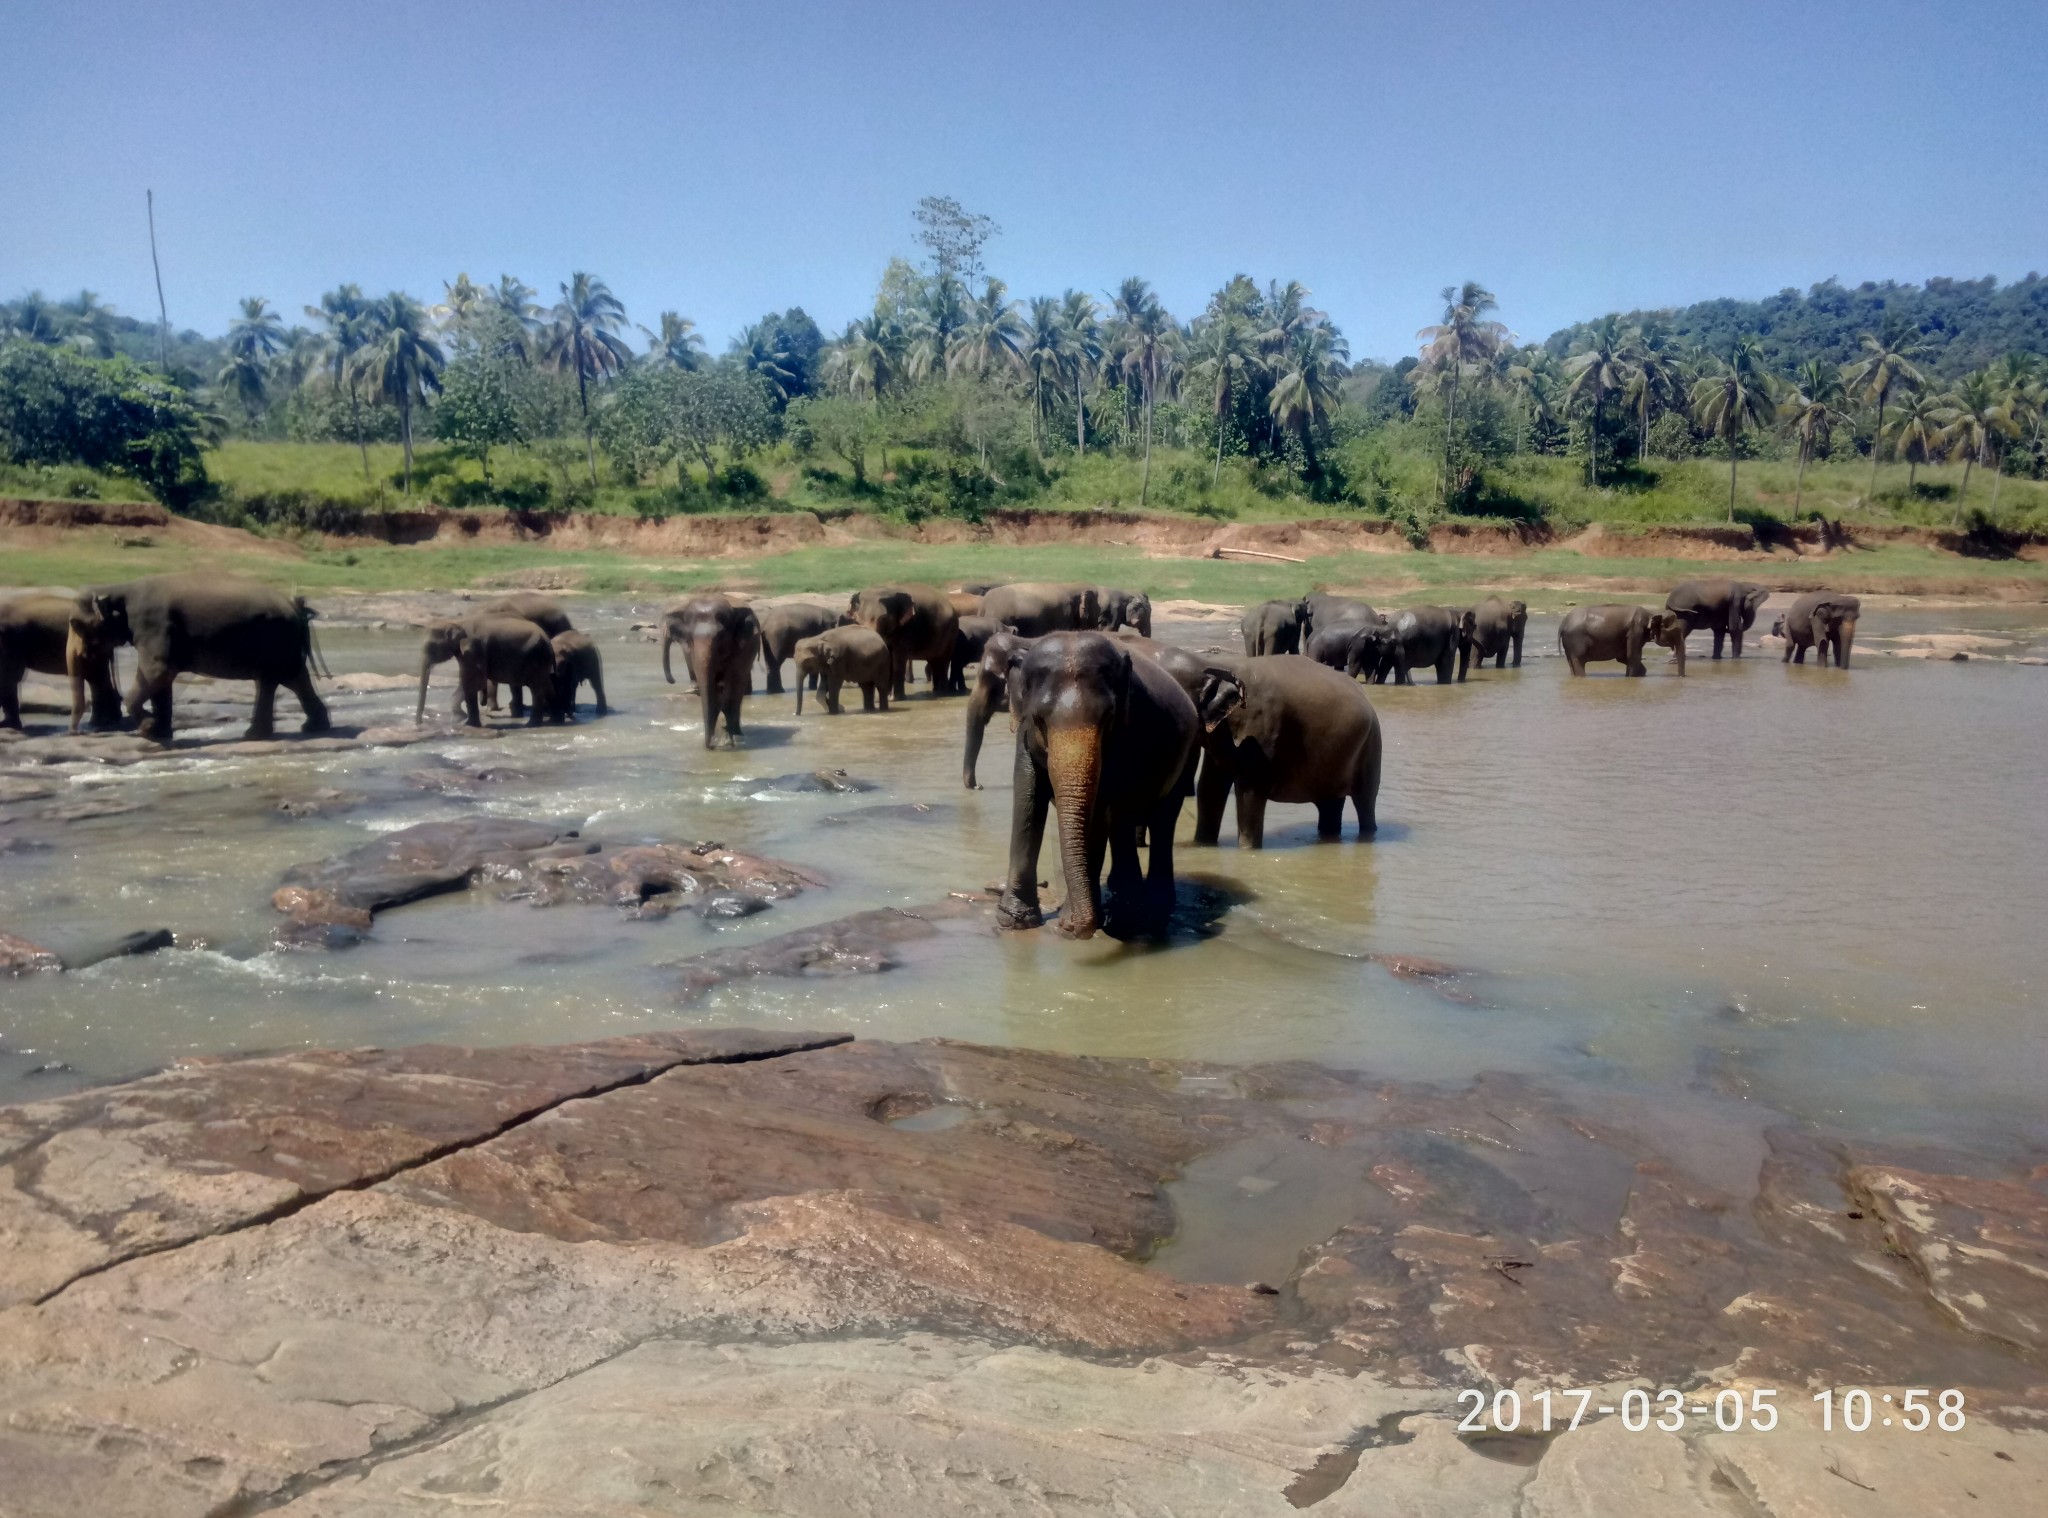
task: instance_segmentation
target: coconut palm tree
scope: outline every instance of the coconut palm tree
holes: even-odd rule
[[[1442,376],[1447,407],[1441,489],[1447,493],[1457,414],[1457,404],[1461,375],[1468,365],[1489,365],[1510,334],[1503,324],[1487,315],[1498,307],[1494,295],[1470,279],[1459,286],[1445,286],[1441,294],[1445,304],[1441,322],[1418,330],[1417,337],[1424,340],[1421,357],[1424,368]]]
[[[490,304],[491,292],[475,284],[466,273],[462,271],[453,282],[444,281],[444,300],[431,308],[430,316],[454,342],[460,343],[471,333],[479,316]]]
[[[704,340],[697,330],[694,321],[673,311],[660,312],[658,332],[640,328],[651,344],[646,360],[652,367],[671,368],[686,371],[696,371],[705,361],[706,353]]]
[[[353,433],[358,445],[366,482],[371,476],[362,422],[356,354],[376,338],[376,311],[357,285],[350,282],[324,294],[319,304],[303,307],[305,313],[325,328],[320,337],[322,363],[336,391],[347,391]]]
[[[756,323],[745,328],[729,350],[744,369],[763,383],[778,409],[786,403],[797,376],[793,364],[793,355],[777,344],[777,332],[769,323]]]
[[[1191,375],[1210,389],[1212,417],[1216,431],[1216,451],[1212,474],[1212,489],[1220,479],[1220,468],[1227,422],[1232,409],[1234,388],[1240,380],[1247,380],[1262,367],[1259,339],[1243,316],[1227,308],[1196,323],[1189,351]]]
[[[1894,458],[1903,457],[1909,462],[1909,494],[1917,488],[1917,469],[1920,464],[1936,462],[1943,454],[1942,421],[1945,399],[1922,390],[1905,398],[1889,430]]]
[[[1884,415],[1889,398],[1897,391],[1916,391],[1925,383],[1925,376],[1914,361],[1926,353],[1926,345],[1915,328],[1895,316],[1887,318],[1880,332],[1861,336],[1861,356],[1844,368],[1843,379],[1852,393],[1875,404],[1877,414],[1872,446],[1872,464],[1866,500],[1874,498],[1880,446],[1884,433]]]
[[[1553,421],[1560,388],[1557,363],[1548,350],[1539,345],[1532,345],[1514,353],[1503,367],[1503,379],[1510,393],[1518,402],[1519,421],[1516,448],[1517,455],[1526,451],[1529,428]]]
[[[1077,456],[1085,456],[1086,425],[1085,394],[1089,377],[1095,373],[1104,356],[1100,323],[1094,298],[1085,292],[1070,287],[1061,297],[1062,323],[1068,335],[1070,352],[1066,378],[1075,401]]]
[[[1144,433],[1144,450],[1141,480],[1141,508],[1148,500],[1155,395],[1170,347],[1178,331],[1177,325],[1144,280],[1135,276],[1125,279],[1110,299],[1125,367],[1140,384]]]
[[[1343,338],[1325,321],[1302,329],[1278,366],[1268,404],[1269,413],[1280,428],[1295,427],[1300,434],[1310,474],[1318,469],[1314,448],[1314,425],[1326,422],[1339,397],[1338,384],[1348,372],[1348,347]]]
[[[944,354],[948,374],[968,373],[980,377],[1018,365],[1027,332],[1003,281],[989,276],[980,295],[968,300],[964,322],[952,333]]]
[[[355,363],[373,390],[399,407],[404,458],[404,491],[410,496],[414,446],[413,411],[441,389],[440,379],[446,360],[440,344],[433,338],[429,314],[416,300],[395,291],[376,303],[377,330],[374,340],[361,349]]]
[[[895,336],[885,318],[878,314],[852,320],[826,359],[827,378],[852,397],[877,401],[895,380],[898,371]]]
[[[1838,367],[1816,358],[1803,364],[1783,403],[1782,413],[1800,442],[1795,488],[1794,514],[1797,518],[1803,496],[1803,473],[1819,448],[1827,444],[1833,427],[1848,419],[1841,408],[1847,394]]]
[[[15,334],[39,344],[54,345],[62,341],[66,328],[66,314],[60,305],[50,302],[40,290],[32,290],[7,308],[8,323]]]
[[[1654,411],[1666,410],[1679,403],[1684,393],[1684,379],[1676,358],[1657,335],[1637,329],[1629,334],[1624,348],[1627,370],[1623,385],[1623,399],[1636,417],[1639,434],[1638,464],[1647,459],[1647,440]]]
[[[1060,301],[1052,297],[1035,297],[1030,300],[1020,358],[1033,390],[1035,435],[1040,451],[1044,449],[1048,427],[1048,398],[1061,388],[1064,376],[1072,360],[1073,342],[1065,324],[1065,313]]]
[[[1965,463],[1965,474],[1951,526],[1959,526],[1962,508],[1968,492],[1971,468],[1976,464],[1991,464],[2002,472],[2000,442],[2019,433],[2006,407],[2004,394],[1993,371],[1987,368],[1968,375],[1950,396],[1938,416],[1943,425],[1941,440],[1953,457],[1959,453]]]
[[[278,315],[269,308],[265,297],[246,297],[240,301],[240,313],[230,324],[225,343],[225,355],[216,376],[217,387],[241,401],[253,426],[267,396],[269,359],[285,344],[284,328]]]
[[[1621,390],[1628,378],[1627,336],[1617,315],[1606,315],[1590,323],[1576,344],[1578,350],[1565,366],[1570,379],[1566,401],[1573,406],[1584,404],[1590,412],[1589,455],[1590,484],[1598,486],[1597,458],[1605,399]]]
[[[57,308],[65,342],[95,357],[111,357],[114,352],[114,310],[90,289],[81,289],[77,295],[61,303]]]
[[[488,292],[489,305],[502,317],[505,334],[500,356],[514,357],[530,365],[536,357],[538,346],[536,338],[542,326],[543,309],[533,301],[536,291],[510,274],[502,274],[499,283]]]
[[[1747,336],[1737,339],[1729,359],[1719,370],[1696,381],[1690,394],[1696,421],[1725,441],[1731,466],[1728,521],[1733,524],[1737,481],[1738,441],[1745,426],[1765,427],[1774,413],[1774,397],[1755,338]]]
[[[2007,353],[1994,372],[2008,420],[2012,423],[2014,437],[2032,436],[2038,442],[2048,404],[2048,384],[2044,384],[2039,358],[2030,353],[2015,351]],[[2003,449],[1994,473],[1994,489],[1990,508],[1995,518],[2002,479]]]
[[[617,375],[631,363],[632,351],[619,333],[626,320],[624,307],[601,279],[580,270],[560,286],[562,297],[553,310],[546,351],[549,362],[559,372],[575,374],[585,435],[590,485],[596,486],[594,434],[589,401],[589,386]]]

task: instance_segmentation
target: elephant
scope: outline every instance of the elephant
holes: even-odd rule
[[[961,615],[958,620],[949,669],[949,686],[956,691],[966,691],[966,671],[979,665],[989,639],[1002,631],[1001,626],[990,619],[976,615]]]
[[[153,718],[140,729],[160,743],[169,745],[173,734],[173,682],[181,672],[256,683],[254,710],[246,736],[255,740],[273,737],[275,694],[280,684],[294,693],[305,716],[301,732],[317,735],[332,727],[327,708],[312,686],[317,659],[310,626],[316,614],[304,600],[254,582],[213,573],[159,575],[82,590],[72,606],[71,625],[89,644],[111,648],[131,642],[137,650],[136,680],[126,705],[130,717],[152,706]]]
[[[802,714],[803,676],[812,677],[828,715],[841,715],[841,688],[848,679],[860,684],[864,711],[880,710],[887,713],[892,669],[888,647],[879,635],[864,627],[839,625],[800,641],[793,652],[799,674],[796,696],[796,712]]]
[[[1802,594],[1772,628],[1772,634],[1785,639],[1784,661],[1804,664],[1808,649],[1817,647],[1820,667],[1827,668],[1831,651],[1837,668],[1848,669],[1856,626],[1860,615],[1860,600],[1856,596],[1824,591]]]
[[[550,641],[555,655],[555,696],[560,715],[564,720],[573,720],[577,692],[580,685],[588,682],[593,692],[596,716],[605,716],[608,712],[603,677],[602,660],[595,642],[586,634],[572,629],[555,635]]]
[[[1527,617],[1527,605],[1519,600],[1507,601],[1496,595],[1489,595],[1461,615],[1458,680],[1465,679],[1469,663],[1475,658],[1482,666],[1488,657],[1494,660],[1496,669],[1505,668],[1511,649],[1513,667],[1520,668]]]
[[[497,617],[514,617],[534,622],[551,638],[573,630],[573,624],[562,606],[552,598],[532,592],[515,592],[482,607],[477,615]]]
[[[827,607],[811,603],[790,603],[756,608],[756,618],[760,628],[761,656],[767,671],[766,690],[768,694],[782,694],[784,690],[781,674],[781,663],[792,656],[797,642],[820,635],[840,623],[840,614]]]
[[[741,704],[750,690],[752,668],[760,649],[760,632],[755,610],[716,593],[699,595],[668,609],[664,615],[662,662],[665,679],[673,685],[670,645],[681,643],[702,704],[705,748],[715,748],[718,719],[723,714],[728,746],[737,746],[742,738]]]
[[[1328,627],[1318,627],[1310,635],[1303,653],[1307,657],[1329,668],[1343,670],[1349,677],[1376,680],[1390,657],[1393,636],[1391,624],[1381,620],[1370,622],[1345,621]]]
[[[998,586],[983,595],[982,615],[1002,625],[1013,627],[1023,636],[1040,637],[1054,632],[1097,629],[1105,625],[1096,586],[1067,583],[1026,582]]]
[[[963,590],[948,591],[948,600],[953,606],[957,616],[963,618],[982,615],[985,590]]]
[[[1246,657],[1300,652],[1304,629],[1310,623],[1311,611],[1307,600],[1288,601],[1271,600],[1249,608],[1240,621]]]
[[[429,680],[433,666],[453,658],[458,668],[461,709],[468,726],[479,727],[490,689],[500,683],[512,686],[515,708],[524,713],[528,726],[536,726],[549,716],[562,721],[567,702],[558,702],[556,684],[557,657],[554,643],[538,625],[522,617],[479,614],[466,619],[446,620],[429,625],[423,645],[416,723],[423,721]]]
[[[84,715],[88,687],[92,697],[92,724],[97,728],[116,729],[122,724],[122,706],[114,676],[113,645],[73,623],[74,598],[68,595],[34,594],[16,597],[0,605],[0,727],[20,729],[19,683],[27,671],[67,676],[71,691],[70,733],[79,733]]]
[[[850,620],[879,634],[889,646],[893,670],[893,697],[904,700],[909,664],[915,660],[924,660],[934,696],[950,692],[952,646],[957,632],[958,616],[946,594],[929,585],[913,583],[870,587],[855,593],[848,604]]]
[[[1753,583],[1719,579],[1684,582],[1671,591],[1665,607],[1683,620],[1688,633],[1704,628],[1712,631],[1712,659],[1722,659],[1724,639],[1733,636],[1733,658],[1742,657],[1743,635],[1754,623],[1755,617],[1770,594],[1769,587]]]
[[[1152,606],[1147,593],[1106,586],[1095,589],[1098,605],[1099,627],[1105,631],[1135,630],[1141,637],[1150,638],[1152,633]]]
[[[1390,621],[1391,636],[1384,653],[1378,677],[1381,684],[1390,671],[1398,685],[1413,685],[1411,670],[1434,666],[1438,685],[1452,682],[1462,637],[1460,614],[1441,606],[1424,606],[1401,609]]]
[[[1037,875],[1048,805],[1055,813],[1066,896],[1059,930],[1070,937],[1088,938],[1100,929],[1117,938],[1165,934],[1173,903],[1173,843],[1199,727],[1194,705],[1163,666],[1098,631],[1052,634],[1012,653],[1008,681],[1017,721],[1009,878],[997,907],[998,922],[1013,929],[1041,925]],[[1138,830],[1144,828],[1150,865],[1141,869]],[[1106,892],[1100,885],[1105,849],[1110,857]]]
[[[1013,656],[1034,646],[1039,640],[1000,628],[986,639],[968,697],[962,782],[967,790],[978,789],[977,766],[986,728],[996,711],[1009,706],[1009,678]]]
[[[1320,837],[1339,838],[1345,800],[1353,804],[1361,840],[1375,836],[1383,738],[1375,707],[1354,679],[1302,655],[1254,656],[1208,668],[1198,710],[1202,724],[1204,755],[1197,788],[1196,845],[1214,845],[1219,839],[1224,798],[1235,788],[1239,848],[1262,848],[1265,810],[1270,801],[1316,804]]]
[[[1687,625],[1677,613],[1631,605],[1610,603],[1572,607],[1561,620],[1557,636],[1572,676],[1584,676],[1587,662],[1622,661],[1630,678],[1646,676],[1641,652],[1653,643],[1672,649],[1678,676],[1684,676]]]
[[[1303,604],[1307,607],[1308,616],[1303,628],[1304,640],[1315,631],[1343,622],[1368,622],[1387,619],[1367,603],[1355,598],[1318,592],[1303,598]]]

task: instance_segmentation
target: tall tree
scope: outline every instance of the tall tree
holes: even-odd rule
[[[490,292],[474,283],[465,272],[461,272],[453,282],[444,282],[444,300],[431,308],[430,316],[459,348],[473,333],[479,316],[490,305]]]
[[[1284,429],[1291,426],[1298,430],[1311,478],[1320,474],[1314,444],[1314,429],[1318,423],[1326,422],[1339,397],[1338,385],[1347,372],[1348,349],[1342,337],[1325,321],[1299,330],[1292,345],[1275,368],[1275,378],[1268,404],[1273,420]]]
[[[1568,404],[1585,404],[1589,412],[1588,460],[1590,484],[1598,488],[1598,455],[1605,400],[1622,389],[1628,378],[1627,335],[1618,316],[1610,314],[1589,323],[1579,341],[1579,351],[1568,361],[1566,369],[1571,378],[1567,394]]]
[[[1245,317],[1227,307],[1197,322],[1190,354],[1192,373],[1210,390],[1211,412],[1216,432],[1216,447],[1212,473],[1212,489],[1220,479],[1220,467],[1236,385],[1260,368],[1260,346]]]
[[[1953,456],[1960,454],[1965,461],[1965,476],[1956,503],[1952,526],[1959,526],[1962,508],[1968,492],[1971,468],[1977,464],[1989,465],[2002,472],[2001,442],[2019,432],[2008,411],[2003,392],[1993,371],[1987,368],[1968,375],[1951,394],[1939,415],[1943,424],[1942,441]]]
[[[962,289],[983,273],[980,256],[981,248],[1001,230],[989,216],[967,211],[955,197],[928,196],[921,198],[913,214],[919,226],[918,241],[929,251],[933,273],[941,283],[949,281]]]
[[[60,310],[65,340],[90,356],[106,358],[114,355],[114,309],[103,301],[94,290],[81,289],[77,295],[61,303]]]
[[[596,486],[594,434],[591,420],[589,387],[619,374],[631,362],[632,352],[619,332],[627,320],[624,308],[602,279],[581,270],[561,285],[561,298],[553,309],[547,353],[550,363],[560,372],[575,375],[585,435],[590,484]]]
[[[1814,358],[1802,365],[1783,405],[1784,416],[1798,440],[1799,449],[1793,513],[1796,520],[1803,497],[1803,474],[1818,450],[1828,444],[1833,428],[1847,419],[1841,407],[1847,396],[1838,367]]]
[[[349,401],[352,429],[358,445],[366,482],[371,477],[361,413],[357,354],[376,339],[376,311],[357,285],[350,282],[324,294],[317,306],[308,305],[303,310],[325,328],[321,338],[323,364],[336,391],[345,390]]]
[[[796,358],[782,342],[782,335],[775,324],[765,320],[746,327],[732,345],[731,354],[743,368],[762,383],[779,409],[790,399],[798,381]]]
[[[2013,439],[2032,435],[2038,441],[2048,403],[2048,385],[2043,382],[2039,357],[2030,353],[2014,351],[2007,353],[1993,371]],[[2002,480],[2003,449],[1999,455],[1999,467],[1995,469],[1991,510],[1995,519]]]
[[[640,328],[651,342],[647,360],[656,367],[665,367],[694,372],[706,362],[706,346],[693,321],[674,311],[660,312],[658,332]]]
[[[1694,383],[1691,399],[1696,420],[1726,443],[1730,465],[1729,523],[1734,522],[1740,435],[1746,427],[1767,427],[1774,410],[1774,399],[1758,345],[1753,338],[1745,337],[1738,340],[1718,373],[1706,375]]]
[[[357,361],[373,390],[393,402],[399,408],[404,456],[404,491],[411,494],[414,448],[413,412],[426,404],[428,395],[438,393],[446,356],[433,335],[427,312],[415,299],[395,291],[378,302],[376,339],[361,350]]]
[[[284,329],[280,319],[263,297],[246,297],[240,301],[240,313],[231,323],[227,334],[225,356],[215,379],[220,388],[241,402],[253,426],[266,401],[269,360],[284,344]]]
[[[827,361],[827,377],[842,391],[856,399],[878,402],[897,376],[896,342],[889,325],[880,315],[853,319],[832,350]]]
[[[1517,351],[1505,367],[1504,380],[1511,394],[1518,402],[1519,417],[1516,450],[1518,454],[1527,451],[1529,429],[1553,422],[1559,390],[1555,359],[1539,344]]]
[[[502,356],[514,357],[525,363],[533,363],[537,353],[536,338],[542,327],[543,310],[533,299],[537,292],[510,274],[502,274],[499,283],[489,291],[489,304],[500,317]]]
[[[1460,286],[1445,286],[1441,294],[1445,304],[1441,322],[1418,330],[1417,337],[1423,339],[1422,358],[1424,366],[1444,376],[1447,400],[1443,467],[1440,479],[1441,497],[1447,497],[1457,416],[1457,405],[1460,379],[1468,365],[1488,365],[1509,335],[1505,326],[1488,315],[1498,307],[1495,296],[1476,282],[1467,280]]]
[[[1679,401],[1683,393],[1683,375],[1676,358],[1658,335],[1638,329],[1630,333],[1624,348],[1626,375],[1623,385],[1623,397],[1636,419],[1639,433],[1638,464],[1647,459],[1647,440],[1654,412],[1668,409]]]
[[[1025,340],[1025,329],[1015,304],[1008,299],[1005,282],[988,277],[981,294],[969,300],[964,324],[953,335],[946,354],[948,373],[969,373],[981,378],[1018,364]]]
[[[1935,462],[1942,456],[1944,398],[1923,390],[1906,395],[1889,429],[1894,458],[1905,458],[1909,465],[1909,495],[1917,489],[1917,467]]]
[[[1067,377],[1075,403],[1077,456],[1085,456],[1086,438],[1086,391],[1089,379],[1095,373],[1103,358],[1100,321],[1093,296],[1070,287],[1062,296],[1062,316],[1072,347]]]
[[[1072,339],[1066,327],[1064,309],[1057,298],[1043,296],[1031,298],[1020,355],[1022,367],[1029,378],[1034,400],[1034,435],[1041,452],[1047,442],[1049,397],[1060,389],[1072,355]]]
[[[1896,390],[1919,390],[1926,378],[1916,362],[1926,351],[1926,345],[1915,328],[1896,316],[1887,318],[1879,333],[1864,333],[1859,357],[1844,368],[1844,379],[1851,391],[1876,406],[1876,423],[1872,443],[1872,461],[1866,504],[1874,500],[1886,405]]]
[[[1141,386],[1144,436],[1143,467],[1141,477],[1141,507],[1148,502],[1155,394],[1169,348],[1179,328],[1145,281],[1135,276],[1124,280],[1110,300],[1126,364]]]

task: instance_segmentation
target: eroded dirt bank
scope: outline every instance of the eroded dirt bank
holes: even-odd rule
[[[1233,1067],[727,1028],[544,1048],[355,1050],[188,1062],[154,1077],[0,1112],[1,1454],[10,1513],[672,1513],[738,1508],[796,1513],[1083,1512],[1144,1500],[1183,1513],[1283,1513],[1312,1500],[1331,1513],[1601,1514],[1656,1490],[1661,1513],[2037,1511],[2048,1494],[2046,1198],[2034,1180],[1777,1131],[1754,1177],[1719,1176],[1531,1081],[1495,1077],[1449,1089],[1300,1064]],[[1710,1405],[1716,1388],[1780,1389],[1778,1430],[1628,1432],[1611,1416],[1546,1440],[1529,1412],[1516,1439],[1457,1433],[1457,1388],[1619,1387],[1633,1377]],[[1225,1278],[1234,1241],[1204,1238],[1191,1190],[1238,1176],[1287,1178],[1314,1199],[1268,1279]],[[1963,1432],[1823,1437],[1806,1394],[1811,1384],[1920,1385],[1931,1365],[1969,1398]]]

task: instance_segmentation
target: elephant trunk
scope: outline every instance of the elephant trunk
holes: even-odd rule
[[[797,662],[795,680],[796,697],[795,708],[796,715],[801,715],[803,707],[803,697],[806,678],[801,662]]]
[[[415,716],[416,726],[423,722],[430,676],[435,661],[429,656],[423,656],[420,671],[419,693]]]
[[[726,680],[734,677],[726,670],[713,639],[704,636],[686,643],[686,654],[701,702],[704,726],[704,745],[708,750],[715,746],[717,725],[720,714],[720,699]]]
[[[673,627],[665,621],[662,642],[662,667],[665,680],[671,684],[675,683],[671,668],[671,646],[674,641]]]
[[[1843,619],[1840,623],[1837,650],[1837,663],[1839,668],[1845,669],[1849,668],[1851,653],[1858,619],[1851,617]]]
[[[966,789],[978,789],[977,764],[987,725],[991,719],[995,702],[994,687],[986,680],[978,679],[970,695],[967,710],[963,779]]]
[[[1102,767],[1101,732],[1091,727],[1053,731],[1047,738],[1047,763],[1059,833],[1061,861],[1066,892],[1061,927],[1064,933],[1077,938],[1091,937],[1099,928],[1100,900],[1093,862],[1091,829],[1097,826],[1096,814]]]

